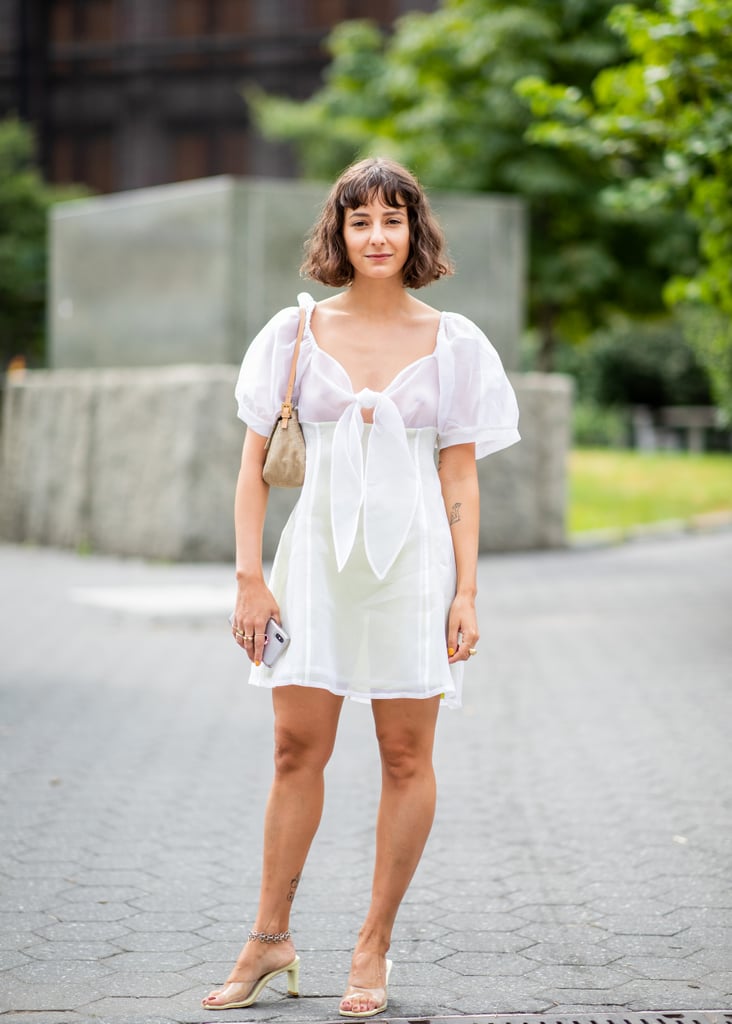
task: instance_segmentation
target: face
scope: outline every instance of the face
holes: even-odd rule
[[[348,258],[354,269],[354,275],[376,280],[390,278],[401,274],[410,252],[410,233],[407,207],[387,207],[379,196],[375,196],[371,201],[355,209],[345,211],[343,233]]]

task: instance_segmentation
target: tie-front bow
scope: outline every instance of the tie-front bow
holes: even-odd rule
[[[404,422],[393,400],[383,393],[366,388],[357,393],[336,424],[333,439],[331,475],[331,514],[333,535],[338,571],[342,569],[351,553],[356,536],[360,511],[363,505],[365,550],[370,566],[379,580],[384,578],[401,550],[411,526],[417,500],[417,471],[409,446]],[[373,420],[367,441],[365,459],[363,442],[364,424],[362,409],[374,409]]]

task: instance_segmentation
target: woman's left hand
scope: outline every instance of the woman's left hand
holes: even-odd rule
[[[476,653],[479,636],[474,600],[471,596],[457,594],[453,600],[448,617],[447,644],[448,652],[448,660],[450,664],[466,660],[471,656],[471,652]]]

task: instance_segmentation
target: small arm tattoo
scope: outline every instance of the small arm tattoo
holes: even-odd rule
[[[452,507],[449,518],[449,525],[451,526],[460,521],[461,517],[460,511],[462,504],[461,502],[455,502]]]

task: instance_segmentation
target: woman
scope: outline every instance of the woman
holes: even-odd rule
[[[268,489],[262,478],[265,443],[285,393],[299,322],[297,308],[282,309],[255,339],[244,358],[237,388],[239,415],[248,425],[235,498],[238,591],[231,631],[253,663],[250,682],[272,688],[275,722],[275,772],[265,818],[263,872],[259,906],[250,935],[226,984],[202,1002],[208,1010],[250,1006],[270,980],[286,972],[290,994],[297,994],[299,962],[289,929],[292,902],[323,806],[323,773],[333,748],[343,698],[370,701],[383,771],[371,902],[354,950],[350,974],[339,1012],[346,1017],[369,1017],[386,1010],[390,939],[397,911],[422,854],[434,815],[433,739],[439,705],[459,706],[463,664],[476,650],[478,631],[475,608],[479,505],[476,458],[518,441],[516,400],[494,349],[476,326],[458,314],[437,312],[408,293],[451,272],[442,235],[420,186],[407,170],[389,161],[373,158],[353,165],[335,184],[309,240],[303,274],[344,291],[317,304],[306,294],[298,298],[306,318],[294,392],[306,441],[307,465],[302,495],[283,533],[268,587],[262,573],[261,541]],[[271,616],[293,637],[288,648],[271,669],[262,664],[265,626]]]

